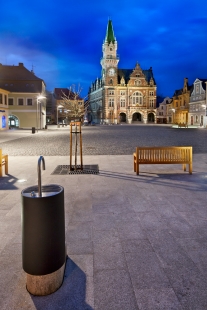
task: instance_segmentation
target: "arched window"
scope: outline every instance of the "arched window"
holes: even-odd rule
[[[121,98],[120,101],[120,105],[121,107],[125,107],[125,98]]]
[[[113,85],[113,79],[110,79],[109,82],[110,85]]]
[[[143,96],[141,92],[137,92],[133,93],[133,94],[131,98],[132,98],[131,101],[132,99],[132,104],[135,105],[137,104],[142,105],[143,103]]]

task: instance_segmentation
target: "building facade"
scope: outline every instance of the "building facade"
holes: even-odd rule
[[[8,109],[9,113],[7,122],[10,127],[29,128],[33,127],[40,128],[45,128],[46,122],[46,101],[44,97],[45,95],[45,84],[43,80],[35,76],[35,74],[24,67],[23,63],[19,63],[19,66],[14,66],[4,65],[0,64],[0,88],[8,92]]]
[[[189,125],[194,125],[198,126],[205,127],[207,126],[207,98],[206,93],[207,79],[198,79],[198,78],[194,81],[193,86],[193,90],[190,97],[188,121]]]
[[[0,88],[0,130],[7,130],[8,128],[8,114],[9,116],[8,109],[8,98],[9,92],[5,90]]]
[[[188,115],[190,98],[193,87],[188,85],[188,78],[184,78],[184,83],[183,88],[175,91],[173,96],[172,99],[173,119],[173,123],[182,124],[188,124]]]
[[[157,109],[157,123],[164,124],[168,123],[172,123],[173,113],[173,111],[168,107],[171,107],[171,99],[169,97],[165,97],[167,98],[164,98],[163,102],[160,103],[158,108]]]
[[[99,123],[114,124],[124,122],[128,123],[137,122],[147,123],[150,122],[156,122],[156,93],[157,89],[155,80],[153,74],[152,68],[143,71],[138,62],[134,69],[118,69],[119,58],[117,51],[117,41],[115,37],[111,20],[109,19],[105,38],[102,47],[103,56],[101,60],[102,71],[101,72],[101,78],[97,78],[95,82],[91,84],[88,96],[92,118],[92,121]]]

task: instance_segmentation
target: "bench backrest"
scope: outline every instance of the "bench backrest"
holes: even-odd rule
[[[193,147],[190,146],[186,147],[137,147],[136,149],[136,153],[137,159],[139,163],[143,162],[158,163],[171,163],[169,162],[176,163],[191,163],[192,161],[192,148]]]

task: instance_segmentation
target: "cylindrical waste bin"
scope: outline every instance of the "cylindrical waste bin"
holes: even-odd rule
[[[32,127],[32,134],[36,133],[35,132],[35,127]]]
[[[38,186],[34,186],[26,188],[22,192],[22,254],[23,268],[27,275],[27,290],[34,295],[47,295],[52,293],[60,287],[63,281],[64,271],[66,258],[65,239],[65,224],[64,201],[64,188],[59,185],[51,184],[49,185],[42,186],[42,193],[39,197],[38,190]]]

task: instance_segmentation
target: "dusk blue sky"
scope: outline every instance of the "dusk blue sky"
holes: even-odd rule
[[[118,53],[120,57],[119,68],[129,69],[134,68],[137,61],[143,70],[152,67],[157,86],[157,94],[172,97],[175,90],[183,87],[183,79],[187,76],[191,85],[196,78],[207,78],[207,9],[206,0],[156,0],[137,1],[139,0],[121,1],[106,0],[102,1],[83,0],[75,1],[66,0],[40,1],[13,0],[1,2],[0,41],[0,63],[10,65],[18,65],[19,62],[23,62],[25,67],[30,70],[34,67],[35,74],[44,80],[48,90],[52,91],[55,87],[69,87],[73,84],[80,84],[82,88],[82,96],[87,95],[89,86],[101,73],[100,59],[102,55],[102,44],[105,37],[108,19],[112,20],[114,31],[118,44]]]

